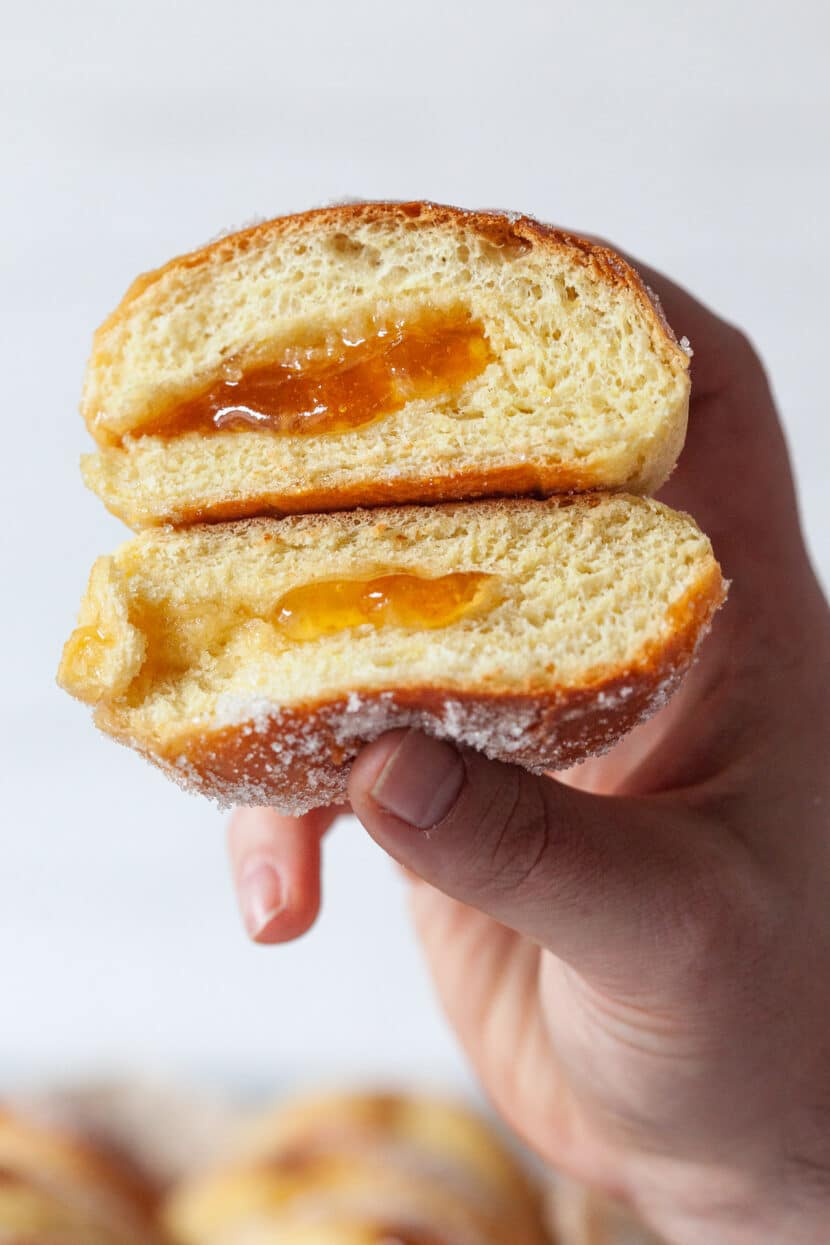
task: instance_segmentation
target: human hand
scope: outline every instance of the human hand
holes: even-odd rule
[[[745,338],[668,281],[636,265],[663,300],[669,322],[695,345],[689,436],[678,469],[661,496],[692,513],[710,537],[733,589],[685,685],[666,709],[607,755],[555,780],[539,778],[414,732],[393,732],[364,749],[350,774],[350,805],[368,831],[410,873],[416,925],[448,1016],[500,1111],[545,1159],[578,1178],[629,1199],[650,1224],[678,1245],[775,1241],[825,1243],[830,1239],[830,744],[830,619],[803,546],[784,441],[762,366]],[[266,809],[238,810],[229,832],[232,865],[249,933],[264,943],[296,937],[313,922],[319,902],[320,839],[335,813],[326,809],[294,822]]]

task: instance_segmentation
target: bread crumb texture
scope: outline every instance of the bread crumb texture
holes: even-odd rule
[[[93,705],[98,726],[144,753],[184,784],[226,802],[271,803],[296,813],[343,796],[349,765],[360,745],[394,726],[413,725],[539,771],[572,763],[606,747],[665,700],[680,679],[725,590],[709,542],[690,518],[649,499],[620,495],[534,500],[375,510],[146,532],[95,564],[76,628],[65,648],[58,679],[69,692]],[[382,575],[411,575],[427,581],[462,572],[486,577],[471,606],[444,627],[351,625],[307,641],[293,640],[279,624],[277,604],[288,593],[324,581],[370,581]]]
[[[597,488],[652,492],[666,479],[683,444],[689,396],[688,360],[636,273],[612,251],[524,218],[423,204],[351,204],[271,221],[223,239],[138,280],[96,335],[81,407],[99,449],[83,461],[84,478],[114,512],[134,526],[345,508],[364,504]],[[256,429],[160,436],[141,432],[233,370],[234,375],[267,359],[293,359],[311,343],[324,352],[376,325],[444,315],[469,317],[486,335],[489,362],[460,388],[411,400],[382,419],[334,434],[273,433]]]

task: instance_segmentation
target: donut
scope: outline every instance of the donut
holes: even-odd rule
[[[256,1120],[213,1170],[196,1174],[173,1191],[162,1214],[172,1240],[182,1245],[261,1245],[277,1240],[288,1245],[497,1245],[549,1245],[540,1193],[508,1149],[484,1121],[460,1105],[439,1099],[392,1093],[357,1093],[301,1098]]]
[[[667,478],[684,442],[690,386],[688,352],[677,343],[656,300],[628,263],[604,246],[515,214],[476,212],[415,202],[347,204],[279,218],[225,237],[137,279],[96,334],[83,392],[82,412],[98,451],[83,458],[84,479],[113,512],[134,528],[387,505],[604,489],[650,494]]]
[[[351,762],[362,745],[394,727],[412,726],[538,773],[568,766],[606,749],[666,701],[688,667],[726,588],[709,542],[691,518],[650,499],[621,493],[541,499],[518,499],[388,508],[144,531],[94,566],[76,627],[64,649],[58,680],[67,691],[92,705],[98,727],[142,753],[183,785],[226,803],[269,804],[294,815],[343,798]]]
[[[0,1107],[0,1240],[45,1245],[160,1245],[161,1241],[156,1222],[156,1191],[127,1159],[66,1130],[31,1117],[22,1111]]]

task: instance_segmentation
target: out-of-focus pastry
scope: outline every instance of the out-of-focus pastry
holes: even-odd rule
[[[300,1101],[261,1119],[239,1142],[225,1164],[180,1186],[169,1199],[165,1218],[173,1239],[183,1245],[376,1245],[549,1245],[539,1192],[492,1130],[481,1120],[461,1108],[442,1101],[388,1094],[331,1096]]]
[[[37,1123],[18,1112],[0,1109],[0,1241],[24,1245],[161,1245],[162,1239],[155,1226],[155,1191],[126,1159],[61,1129]]]

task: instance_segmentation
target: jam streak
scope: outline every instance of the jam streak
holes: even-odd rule
[[[341,330],[334,345],[330,342],[284,350],[278,360],[244,368],[234,361],[226,362],[222,376],[201,393],[137,430],[138,435],[177,436],[194,430],[204,434],[255,429],[280,434],[341,433],[372,422],[400,410],[410,401],[449,396],[482,372],[493,357],[482,327],[464,310],[423,312],[417,319],[395,321],[360,335]]]
[[[392,625],[415,629],[434,629],[443,627],[463,617],[481,603],[486,584],[494,577],[480,572],[458,572],[431,579],[409,574],[390,574],[367,580],[334,580],[314,582],[289,591],[277,602],[272,619],[285,636],[294,641],[308,641],[352,627],[366,625],[376,628]]]

